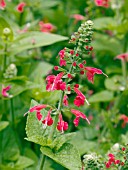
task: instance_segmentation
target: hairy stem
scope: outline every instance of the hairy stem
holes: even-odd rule
[[[127,74],[126,61],[125,60],[121,60],[122,68],[122,73],[124,81],[124,86],[126,86],[127,82],[126,84],[127,78]]]

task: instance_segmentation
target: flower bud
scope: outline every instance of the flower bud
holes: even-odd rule
[[[3,33],[5,36],[9,36],[11,33],[11,32],[10,28],[5,28],[3,29]]]
[[[93,22],[90,20],[89,19],[86,23],[91,26],[93,26]]]

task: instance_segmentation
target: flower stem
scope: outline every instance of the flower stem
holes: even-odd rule
[[[14,116],[14,110],[13,103],[13,99],[11,97],[10,101],[11,111],[11,116],[10,114],[11,118],[11,122],[12,128],[15,128],[14,119],[15,119]]]
[[[125,60],[121,60],[122,67],[122,71],[124,82],[124,86],[126,86],[127,82],[126,84],[127,78],[127,73],[126,69],[127,71],[126,65],[126,61]]]
[[[7,57],[7,37],[6,40],[4,49],[4,53],[3,66],[3,73],[4,73],[6,69]]]
[[[58,121],[59,114],[61,110],[62,104],[64,93],[64,91],[61,91],[60,98],[57,111],[58,112],[56,116],[55,117],[54,123],[51,131],[49,136],[49,140],[52,140],[54,134]]]
[[[42,154],[41,157],[40,165],[39,170],[43,170],[44,169],[44,165],[46,156]]]

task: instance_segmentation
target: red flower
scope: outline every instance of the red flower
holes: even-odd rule
[[[36,114],[39,115],[40,110],[41,110],[47,107],[49,105],[42,104],[38,105],[37,105],[29,109],[30,110],[23,115],[25,116],[29,111],[30,113],[35,111],[39,113]],[[37,117],[38,119],[38,116]]]
[[[123,120],[122,127],[123,129],[126,125],[127,122],[128,124],[128,116],[127,116],[123,114],[120,116],[121,121],[122,120]]]
[[[2,86],[2,96],[5,97],[10,97],[8,93],[6,92],[9,91],[11,88],[11,86],[7,86],[7,87]]]
[[[95,0],[95,4],[98,6],[100,6],[108,8],[109,6],[109,0]]]
[[[64,95],[63,102],[64,105],[67,106],[68,106],[68,99],[67,101],[68,97],[67,95]]]
[[[50,126],[53,124],[53,120],[50,114],[51,114],[51,110],[49,110],[47,115],[46,118],[41,122],[44,124],[43,128],[47,128],[45,127]]]
[[[124,54],[117,55],[115,59],[119,59],[124,61],[128,61],[128,53],[122,53]]]
[[[76,117],[73,122],[74,122],[74,125],[77,126],[78,126],[79,122],[79,120],[80,118],[85,119],[90,125],[90,123],[86,116],[84,115],[86,114],[84,114],[78,110],[72,109],[71,110],[71,111]]]
[[[54,70],[58,71],[57,70],[60,68],[58,66],[54,66]]]
[[[80,68],[84,68],[84,66],[81,62],[79,65]]]
[[[74,91],[75,91],[77,95],[75,99],[74,100],[74,104],[79,107],[79,106],[84,105],[85,100],[89,106],[88,100],[87,102],[85,95],[84,97],[84,95],[79,89],[74,87]]]
[[[50,23],[45,23],[42,21],[39,22],[40,30],[42,32],[52,32],[54,30],[55,26]]]
[[[64,130],[65,132],[68,128],[68,123],[64,121],[63,122],[62,116],[63,115],[59,114],[59,121],[57,125],[57,129],[63,133]]]
[[[60,59],[60,64],[59,62],[60,66],[66,66],[66,60],[65,60],[61,58]]]
[[[19,13],[22,13],[24,9],[24,8],[26,5],[26,3],[24,2],[22,2],[18,4],[17,8],[16,8]]]
[[[96,68],[90,67],[85,67],[85,70],[87,70],[86,74],[88,81],[91,81],[89,82],[94,83],[94,75],[97,74],[103,74],[106,76],[108,76],[104,74],[102,71],[102,70]]]
[[[39,110],[38,112],[37,110],[36,115],[37,119],[40,121],[42,119],[42,115]]]
[[[79,88],[79,84],[75,84],[74,86],[75,88]]]
[[[4,0],[0,0],[0,8],[3,9],[6,7],[6,4]]]
[[[58,74],[56,75],[58,76],[52,75],[47,76],[46,80],[47,82],[46,89],[47,91],[62,90],[62,91],[66,89],[66,83],[62,81],[62,79],[60,78],[62,78],[64,73],[62,72]]]

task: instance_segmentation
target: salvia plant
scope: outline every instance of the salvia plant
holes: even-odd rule
[[[68,130],[69,123],[73,123],[77,127],[81,118],[89,124],[90,122],[85,114],[86,113],[81,112],[80,108],[85,104],[90,105],[85,95],[80,91],[79,84],[75,84],[73,80],[77,75],[81,74],[82,75],[86,74],[87,79],[92,83],[94,82],[94,74],[104,74],[100,69],[89,66],[88,67],[85,59],[85,55],[89,55],[93,48],[91,44],[93,32],[93,23],[90,19],[79,27],[78,31],[73,34],[69,42],[74,44],[74,49],[65,48],[61,50],[58,54],[57,59],[59,59],[59,66],[55,66],[54,69],[59,73],[56,75],[53,74],[46,77],[46,89],[48,92],[58,90],[60,91],[60,99],[58,103],[54,106],[49,103],[38,104],[36,101],[32,101],[29,111],[25,115],[28,113],[27,123],[26,126],[27,140],[34,142],[41,145],[41,151],[44,155],[48,156],[61,164],[67,168],[71,169],[71,167],[75,169],[81,169],[81,161],[77,162],[80,160],[79,154],[77,154],[77,151],[72,144],[68,143],[67,142],[73,134],[64,132]],[[65,106],[67,111],[72,113],[74,116],[73,122],[66,122],[63,117],[63,114]],[[70,99],[71,94],[75,95],[74,101],[74,106],[71,107],[68,103]],[[63,155],[67,154],[67,156]]]

